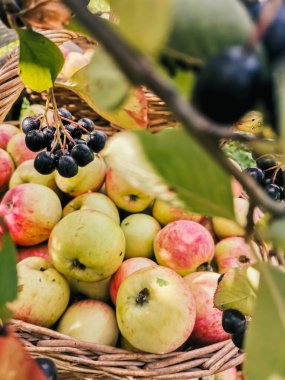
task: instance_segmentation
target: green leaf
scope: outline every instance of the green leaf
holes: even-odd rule
[[[138,132],[137,135],[141,143],[147,157],[158,173],[174,190],[187,207],[193,211],[202,214],[212,216],[222,216],[228,218],[234,218],[232,191],[231,188],[231,179],[195,141],[182,128],[165,130],[158,134],[152,135],[146,132]]]
[[[229,270],[223,275],[222,279],[219,284],[215,293],[214,300],[215,305],[218,309],[222,310],[233,309],[238,310],[242,313],[248,316],[252,315],[254,307],[256,300],[256,293],[258,288],[259,280],[259,272],[253,267],[247,267],[249,268],[236,269],[238,268]]]
[[[93,13],[100,12],[109,12],[110,10],[110,1],[108,0],[90,0],[90,1],[88,5],[89,10]]]
[[[166,42],[170,29],[172,17],[172,4],[171,0],[145,0],[141,1],[127,0],[111,0],[111,8],[120,19],[119,30],[124,38],[136,48],[143,52],[151,55],[158,52],[165,42]]]
[[[59,48],[50,40],[44,36],[30,29],[19,29],[17,30],[20,40],[20,55],[19,60],[20,76],[24,83],[34,91],[41,92],[52,87],[55,80],[62,68],[64,63],[64,58]]]
[[[268,215],[265,216],[257,225],[258,231],[264,240],[272,242],[275,247],[284,251],[285,251],[285,233],[284,235],[285,227],[285,218],[282,218],[271,221]]]
[[[99,48],[95,52],[87,71],[83,68],[79,72],[75,74],[74,79],[75,81],[84,83],[87,80],[89,84],[89,90],[92,97],[97,106],[107,111],[112,111],[120,107],[124,102],[129,94],[130,86],[131,88],[129,81],[119,69],[113,60],[103,49]],[[83,74],[82,80],[79,78]],[[87,79],[85,75],[87,72]]]
[[[7,310],[5,306],[7,302],[13,301],[17,296],[17,281],[16,258],[16,249],[14,244],[9,234],[4,234],[2,237],[2,247],[0,251],[0,314],[0,319],[7,316]]]
[[[284,359],[285,343],[285,273],[283,268],[270,266],[260,263],[259,268],[261,276],[260,282],[254,314],[247,333],[245,347],[247,358],[244,371],[245,375],[245,380],[285,380],[285,363]]]
[[[243,170],[249,167],[255,167],[256,163],[252,156],[252,152],[248,149],[246,145],[241,143],[237,141],[229,140],[223,146],[223,150],[227,156],[237,162],[240,166],[242,170]]]

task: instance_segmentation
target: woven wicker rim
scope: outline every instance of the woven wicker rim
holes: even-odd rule
[[[109,378],[131,380],[138,379],[147,380],[154,379],[158,380],[191,379],[212,375],[241,364],[244,360],[244,354],[229,340],[207,346],[202,348],[160,355],[155,354],[139,353],[130,352],[120,348],[90,343],[73,339],[53,330],[37,326],[21,321],[13,320],[12,323],[17,333],[24,343],[30,353],[34,356],[46,356],[52,358],[57,365],[62,378],[87,380],[97,379],[99,375],[109,376]]]

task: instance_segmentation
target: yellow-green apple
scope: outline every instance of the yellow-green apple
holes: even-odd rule
[[[121,265],[117,271],[112,277],[109,288],[111,300],[112,300],[113,304],[116,304],[116,300],[118,291],[121,284],[128,276],[137,271],[144,268],[157,266],[157,264],[153,261],[147,258],[141,257],[134,257],[136,258],[131,258],[124,261]]]
[[[20,129],[13,125],[9,124],[0,124],[0,148],[6,150],[8,142],[14,135],[19,133],[20,131]]]
[[[127,216],[121,223],[121,227],[124,233],[126,240],[126,249],[125,258],[142,257],[153,258],[153,243],[154,239],[157,234],[161,229],[160,224],[152,216],[144,214],[139,213]]]
[[[233,367],[229,369],[224,371],[217,374],[215,374],[214,380],[238,380],[238,375],[236,367]]]
[[[27,160],[19,165],[14,172],[11,177],[9,183],[9,188],[12,188],[21,184],[26,183],[35,183],[40,184],[46,186],[50,188],[58,194],[61,193],[60,192],[55,182],[54,173],[49,174],[45,175],[40,174],[34,167],[34,160]]]
[[[50,261],[48,250],[48,247],[46,243],[44,243],[42,244],[37,245],[30,247],[18,247],[17,252],[17,261],[19,262],[29,257],[40,257]]]
[[[171,222],[178,220],[191,220],[200,223],[204,218],[203,216],[193,212],[179,208],[175,207],[170,203],[159,199],[156,199],[153,204],[152,211],[153,216],[158,222],[164,226]]]
[[[91,299],[94,299],[102,301],[108,302],[110,298],[109,292],[109,288],[111,277],[109,277],[103,280],[94,282],[88,282],[82,281],[66,276],[67,279],[69,283],[72,293],[77,294],[82,294]]]
[[[191,292],[182,278],[175,272],[167,268],[161,266],[157,266],[153,268],[145,268],[135,272],[125,279],[121,285],[117,295],[116,308],[117,320],[121,334],[136,348],[143,351],[159,354],[166,353],[176,350],[179,347],[188,339],[193,329],[196,316],[196,312],[195,301]]]
[[[80,195],[73,199],[64,207],[63,212],[63,216],[65,216],[72,212],[79,210],[84,210],[89,209],[101,212],[106,215],[113,219],[116,223],[120,224],[120,218],[118,210],[116,206],[112,200],[102,193],[91,192]]]
[[[257,245],[253,240],[249,245],[243,237],[229,237],[222,240],[216,244],[215,251],[215,260],[218,266],[219,273],[224,273],[229,269],[246,267],[251,265],[256,262],[258,257],[261,257],[259,249]]]
[[[16,300],[9,304],[9,307],[13,313],[13,317],[39,326],[50,327],[59,319],[64,312],[68,304],[70,296],[70,292],[68,284],[65,278],[53,268],[47,260],[39,257],[29,257],[17,264],[18,280],[18,284],[19,292]]]
[[[0,192],[4,192],[8,187],[9,181],[13,173],[14,169],[14,164],[12,159],[10,155],[4,150],[0,148]]]
[[[208,263],[213,259],[215,246],[213,238],[205,227],[195,222],[187,220],[178,220],[167,225],[157,234],[154,240],[154,251],[157,262],[161,265],[168,267],[183,276],[195,271],[202,264]]]
[[[131,185],[126,179],[121,176],[113,169],[109,168],[107,171],[105,183],[106,192],[109,198],[111,198],[118,207],[126,211],[133,212],[140,212],[146,209],[150,205],[153,200],[152,196],[143,192],[139,189]]]
[[[114,310],[104,302],[96,300],[84,300],[75,303],[66,310],[59,323],[57,330],[58,331],[75,339],[79,339],[93,343],[115,346],[118,340],[119,332],[116,320],[116,316]]]
[[[94,160],[84,167],[80,167],[78,172],[75,176],[71,178],[67,178],[63,177],[56,171],[55,176],[56,183],[60,190],[72,196],[76,196],[80,195],[89,191],[97,191],[102,185],[104,181],[106,171],[106,167],[105,163],[103,159],[100,155],[95,155]]]
[[[62,69],[61,74],[65,79],[69,79],[79,70],[85,66],[88,65],[89,61],[84,55],[78,52],[70,52],[66,57],[64,65]]]
[[[37,117],[40,115],[44,115],[45,109],[46,108],[42,105],[40,104],[31,104],[21,113],[20,122],[20,126],[22,126],[22,121],[27,117]],[[48,125],[53,125],[55,124],[53,114],[54,116],[54,114],[53,110],[49,110],[47,113],[47,117]],[[46,124],[45,118],[43,121],[43,126],[47,125]]]
[[[23,162],[29,160],[34,159],[38,153],[39,152],[33,152],[27,148],[26,144],[25,143],[25,134],[23,133],[18,133],[12,137],[8,143],[7,148],[7,152],[9,153],[13,160],[16,166],[18,166]]]
[[[45,186],[37,184],[28,183],[26,184],[19,185],[7,191],[0,204],[0,215],[4,217],[4,221],[8,227],[13,240],[17,244],[25,246],[29,246],[38,244],[47,240],[53,228],[61,218],[62,212],[60,200],[54,191]]]
[[[215,308],[213,299],[215,291],[217,287],[217,282],[220,275],[212,272],[198,272],[187,275],[184,279],[185,282],[194,296],[196,304],[196,312],[197,314],[194,328],[189,340],[189,341],[199,345],[206,345],[222,341],[229,339],[229,335],[223,330],[222,323],[222,312],[216,308]]]
[[[245,236],[245,228],[247,221],[247,216],[249,208],[249,204],[248,200],[241,198],[234,198],[234,208],[236,221],[220,217],[213,217],[213,225],[214,231],[219,238],[223,238],[233,236]]]
[[[237,181],[235,177],[231,177],[231,184],[233,196],[236,197],[236,198],[241,196],[243,189],[242,185]],[[240,166],[237,162],[232,159],[229,159],[236,168],[240,171],[242,171],[241,167]]]
[[[56,225],[51,234],[49,240],[49,252],[52,262],[57,270],[63,274],[82,281],[93,282],[105,279],[117,271],[123,260],[125,252],[125,238],[120,226],[109,217],[100,212],[92,210],[78,210],[66,216]]]

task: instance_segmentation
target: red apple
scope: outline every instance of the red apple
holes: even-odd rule
[[[200,265],[212,261],[214,254],[214,242],[212,237],[206,228],[195,222],[187,220],[180,220],[168,224],[157,234],[154,240],[154,250],[156,259],[159,264],[170,268],[183,276],[195,271]]]
[[[131,258],[124,261],[121,265],[117,271],[112,277],[109,290],[110,292],[110,296],[113,303],[114,304],[116,304],[116,300],[118,291],[121,284],[127,277],[138,270],[143,269],[141,268],[154,267],[158,265],[153,261],[147,258],[141,257],[134,257],[136,258]]]
[[[257,261],[257,256],[260,256],[260,252],[258,247],[256,243],[254,242],[251,243],[254,250],[253,253],[251,246],[246,242],[244,238],[240,237],[230,237],[222,240],[216,244],[215,251],[215,261],[217,262],[218,266],[219,273],[224,273],[228,270],[234,268],[240,268],[245,267],[251,265]]]
[[[47,240],[53,228],[60,219],[62,215],[61,203],[57,195],[49,188],[38,184],[29,183],[25,184],[19,185],[9,190],[2,199],[0,206],[0,213],[8,227],[12,237],[15,243],[20,245],[27,246],[35,245]]]
[[[46,243],[42,244],[40,244],[35,246],[29,247],[18,247],[17,253],[17,262],[19,262],[29,257],[40,257],[45,259],[48,261],[50,261],[48,250],[48,247]]]
[[[18,133],[11,138],[7,146],[7,151],[11,156],[16,166],[19,166],[22,162],[33,159],[37,156],[38,152],[33,152],[26,147],[25,140],[25,134],[23,133]]]
[[[14,135],[19,133],[20,132],[19,128],[16,127],[10,124],[1,124],[0,127],[0,148],[6,150],[8,142]]]
[[[115,346],[118,339],[119,333],[114,310],[104,302],[95,300],[85,300],[83,301],[79,301],[68,308],[62,317],[57,328],[58,331],[75,339],[79,339],[93,343]]]
[[[195,325],[189,341],[199,345],[206,345],[215,343],[229,339],[229,335],[223,330],[222,323],[222,311],[215,308],[213,299],[215,291],[217,287],[217,282],[220,276],[219,274],[211,272],[198,272],[187,275],[184,279],[194,297],[196,304],[196,309],[197,311]]]
[[[9,181],[11,177],[14,170],[14,164],[11,157],[10,156],[5,150],[1,149],[0,150],[0,192],[1,192],[5,191],[8,187]]]

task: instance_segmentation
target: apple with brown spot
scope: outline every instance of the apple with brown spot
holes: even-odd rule
[[[195,222],[187,220],[180,220],[168,224],[157,234],[154,240],[154,251],[157,262],[161,265],[168,267],[183,276],[193,272],[201,265],[212,261],[214,254],[214,240],[206,228]]]
[[[43,242],[47,240],[53,228],[61,218],[62,214],[62,210],[60,201],[57,195],[49,188],[40,184],[27,183],[15,187],[7,191],[0,204],[0,214],[3,218],[9,230],[13,240],[16,244],[24,246],[32,246]]]
[[[243,237],[229,237],[222,240],[216,244],[215,251],[215,260],[218,266],[218,270],[221,274],[225,273],[229,269],[246,267],[251,265],[255,263],[260,255],[260,251],[256,243],[253,241],[249,245]]]
[[[230,338],[230,335],[223,330],[222,323],[222,311],[218,310],[214,305],[214,294],[217,287],[217,282],[220,276],[219,274],[211,272],[198,272],[187,275],[184,280],[194,297],[196,304],[196,319],[194,328],[189,340],[190,343],[194,343],[202,346],[211,344],[226,340]]]
[[[121,265],[117,271],[112,277],[109,288],[111,300],[112,300],[113,304],[116,304],[116,300],[118,291],[122,283],[128,276],[137,271],[144,268],[157,266],[157,264],[153,261],[147,258],[141,257],[137,257],[135,258],[131,258],[124,261]]]

